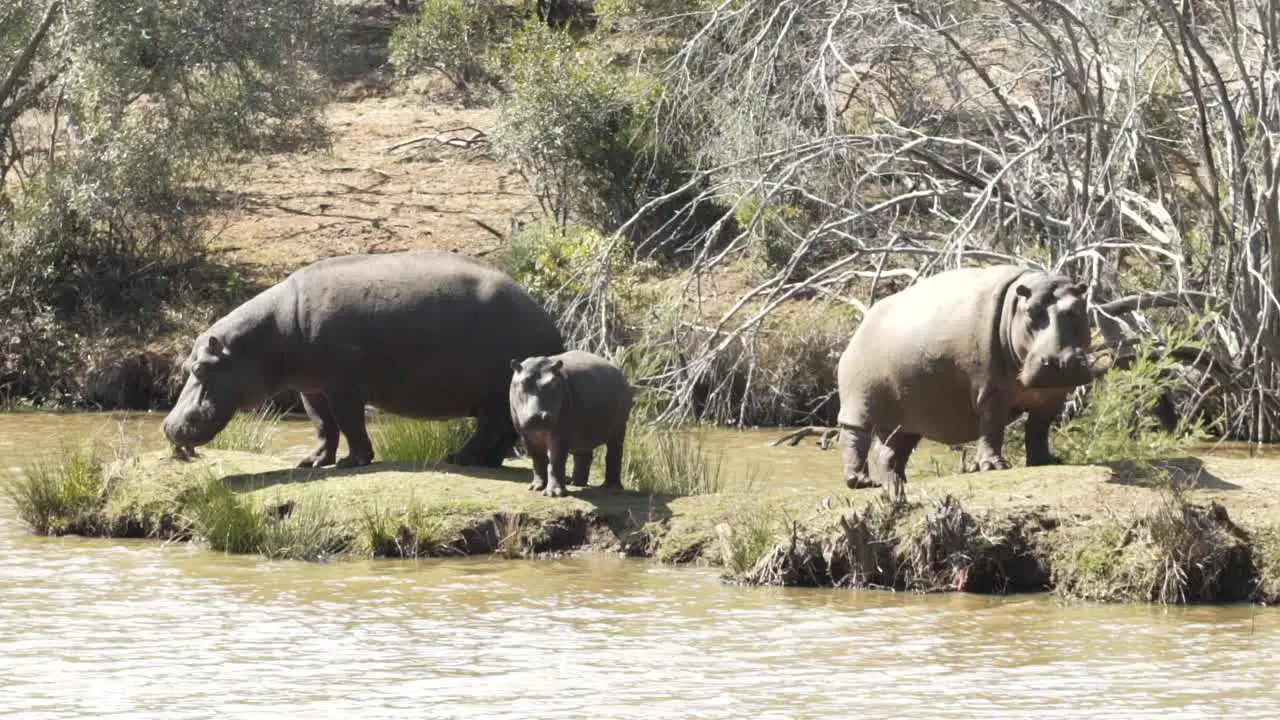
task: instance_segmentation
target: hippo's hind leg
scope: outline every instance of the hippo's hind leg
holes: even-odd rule
[[[1062,460],[1050,452],[1049,445],[1049,436],[1052,423],[1056,418],[1061,410],[1061,406],[1055,406],[1050,408],[1037,408],[1028,412],[1025,430],[1025,440],[1026,462],[1027,466],[1038,466],[1062,464]]]
[[[491,467],[502,467],[504,460],[514,447],[520,436],[511,421],[509,410],[505,407],[482,410],[477,413],[475,430],[459,449],[447,457],[447,462],[459,465],[473,465]]]
[[[299,463],[299,467],[322,467],[335,464],[339,440],[339,426],[326,397],[319,393],[301,393],[301,399],[305,410],[315,427],[321,443],[312,453]]]
[[[840,442],[846,484],[851,490],[876,486],[870,478],[867,459],[874,436],[873,432],[867,427],[841,423]]]
[[[628,424],[624,423],[606,443],[605,472],[605,479],[603,487],[622,489],[623,454]]]
[[[340,430],[347,440],[349,454],[337,461],[336,466],[341,468],[365,466],[372,462],[374,455],[373,447],[367,431],[363,400],[356,396],[345,394],[329,395],[329,403]]]
[[[900,499],[904,496],[906,479],[905,471],[911,455],[921,439],[920,435],[897,431],[880,438],[882,445],[879,458],[883,473],[889,477],[890,483],[889,489],[891,499]]]

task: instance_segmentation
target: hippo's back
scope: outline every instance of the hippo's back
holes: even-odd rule
[[[346,382],[358,388],[367,401],[391,412],[427,417],[471,413],[505,399],[510,359],[563,351],[563,340],[551,315],[514,280],[497,269],[452,253],[416,251],[337,257],[317,262],[294,273],[286,282],[292,285],[297,304],[298,331],[306,361],[301,382],[323,382],[327,387]]]

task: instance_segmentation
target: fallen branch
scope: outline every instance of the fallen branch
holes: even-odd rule
[[[394,144],[384,149],[384,152],[390,153],[407,146],[430,141],[436,142],[440,144],[468,149],[488,142],[488,137],[486,133],[476,128],[469,126],[462,126],[445,130],[440,130],[411,138]],[[453,136],[441,138],[447,133],[455,133],[463,130],[471,130],[471,136],[466,138]]]
[[[820,435],[819,448],[828,451],[839,434],[839,428],[819,426],[808,426],[800,428],[769,444],[769,447],[775,447],[785,443],[789,446],[795,447],[803,439],[812,435]]]

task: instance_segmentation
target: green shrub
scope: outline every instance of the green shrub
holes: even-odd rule
[[[1080,414],[1063,423],[1057,430],[1054,444],[1063,460],[1070,464],[1089,464],[1111,461],[1130,460],[1144,467],[1151,460],[1183,452],[1205,436],[1197,421],[1183,417],[1172,433],[1163,430],[1154,411],[1163,394],[1179,376],[1177,361],[1159,352],[1150,340],[1144,339],[1137,349],[1134,360],[1128,368],[1110,370],[1089,388],[1088,402]],[[1169,346],[1190,345],[1188,333],[1178,333],[1170,338]]]
[[[504,56],[510,83],[510,94],[503,99],[493,137],[495,150],[524,176],[545,211],[563,226],[572,218],[609,231],[633,214],[641,204],[641,199],[678,184],[683,165],[668,147],[654,142],[649,122],[658,87],[650,77],[627,77],[608,66],[605,56],[576,46],[570,35],[531,22],[514,34]]]
[[[380,413],[371,425],[371,437],[374,447],[375,456],[386,461],[406,461],[425,465],[444,461],[448,454],[458,450],[473,431],[474,423],[470,418],[458,418],[438,421],[410,418],[387,413]]]
[[[110,486],[102,463],[95,450],[65,450],[55,460],[38,462],[24,470],[22,477],[5,484],[6,493],[15,505],[18,516],[33,532],[44,535],[58,535],[81,530],[105,501]]]
[[[459,91],[468,92],[474,83],[493,83],[497,79],[488,68],[488,54],[491,46],[505,38],[507,28],[495,16],[496,3],[491,0],[425,0],[415,20],[397,27],[389,39],[389,60],[399,73],[407,75],[433,70],[443,74]]]
[[[264,454],[270,451],[273,438],[278,428],[283,413],[268,403],[251,412],[241,412],[236,414],[231,421],[207,446],[213,449],[231,450]]]

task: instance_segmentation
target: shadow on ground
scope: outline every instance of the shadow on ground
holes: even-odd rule
[[[1145,467],[1133,461],[1126,460],[1109,462],[1100,464],[1113,470],[1113,475],[1107,482],[1117,484],[1153,489],[1167,487],[1172,484],[1184,489],[1223,490],[1240,490],[1241,486],[1227,481],[1210,472],[1199,458],[1188,456],[1184,457],[1150,461]]]

